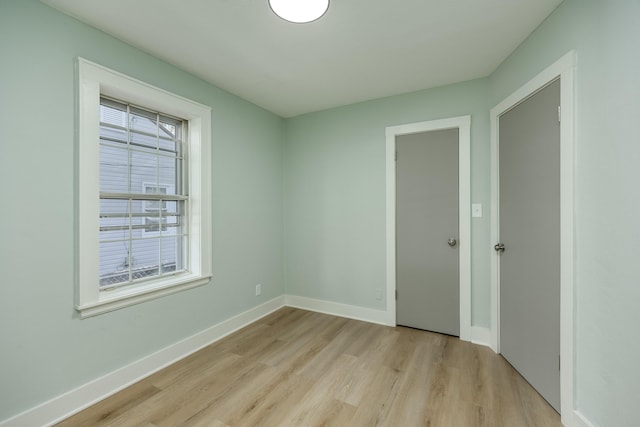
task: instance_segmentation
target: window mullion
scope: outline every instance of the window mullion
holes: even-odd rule
[[[131,120],[130,105],[126,104],[126,118],[127,140],[127,188],[129,193],[132,193],[131,182],[132,155],[131,148],[131,131],[130,126]]]
[[[100,192],[100,199],[127,199],[131,198],[135,200],[157,200],[162,199],[166,201],[177,201],[188,200],[188,196],[175,195],[171,194],[164,194],[142,193],[128,193],[106,192]]]
[[[133,279],[133,274],[132,270],[133,262],[133,255],[132,257],[133,248],[133,199],[130,198],[128,201],[129,205],[129,225],[128,248],[128,272],[129,278],[128,282],[131,283]]]
[[[158,243],[158,273],[160,276],[163,272],[162,261],[162,238],[163,234],[162,213],[163,201],[161,198],[158,203],[158,215],[157,219],[158,223],[158,230],[159,234]],[[159,191],[159,186],[158,189]]]
[[[155,122],[156,137],[156,187],[159,193],[160,187],[160,149],[159,151],[160,145],[160,134],[159,136],[160,128],[160,116],[156,112],[156,124]]]

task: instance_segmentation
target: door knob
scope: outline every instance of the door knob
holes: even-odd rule
[[[457,245],[457,241],[456,239],[451,237],[452,238],[449,238],[447,242],[449,246],[454,247]]]
[[[497,243],[494,247],[495,251],[502,253],[505,251],[505,247],[504,244],[500,243]]]

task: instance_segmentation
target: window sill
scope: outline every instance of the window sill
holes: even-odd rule
[[[82,319],[98,315],[172,294],[204,285],[210,282],[211,276],[204,276],[192,274],[187,274],[158,281],[148,284],[142,284],[134,287],[111,291],[102,291],[97,302],[80,305],[76,305],[76,309],[79,313]]]

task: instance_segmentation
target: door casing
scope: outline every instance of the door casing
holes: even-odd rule
[[[471,214],[470,197],[470,132],[471,116],[461,116],[452,118],[386,127],[386,250],[387,254],[386,303],[386,325],[396,326],[396,179],[395,146],[396,136],[455,128],[459,129],[459,193],[459,269],[460,291],[460,340],[471,341],[471,241],[470,218]]]
[[[555,79],[560,78],[560,112],[561,117],[560,128],[560,212],[560,262],[561,266],[560,289],[560,353],[560,394],[561,420],[566,425],[571,425],[575,406],[574,383],[575,379],[574,366],[574,342],[575,338],[574,319],[574,167],[575,62],[575,52],[571,51],[554,63],[492,109],[490,113],[491,127],[491,234],[491,277],[491,300],[492,308],[491,347],[495,352],[500,353],[499,331],[500,309],[500,289],[499,266],[500,258],[493,248],[499,239],[499,116],[520,103]]]

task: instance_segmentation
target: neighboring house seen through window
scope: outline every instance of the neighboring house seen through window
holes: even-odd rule
[[[209,282],[211,273],[210,204],[210,109],[84,60],[79,59],[80,68],[79,207],[79,295],[77,307],[83,317],[98,314]]]
[[[167,232],[167,202],[164,198],[163,200],[145,200],[145,211],[149,216],[145,216],[145,226],[144,231],[147,233]],[[143,183],[144,193],[149,194],[159,194],[163,195],[168,194],[168,188],[171,186],[160,184],[158,185]],[[171,222],[171,226],[177,226],[180,224]],[[176,209],[175,215],[176,219],[178,217]]]

